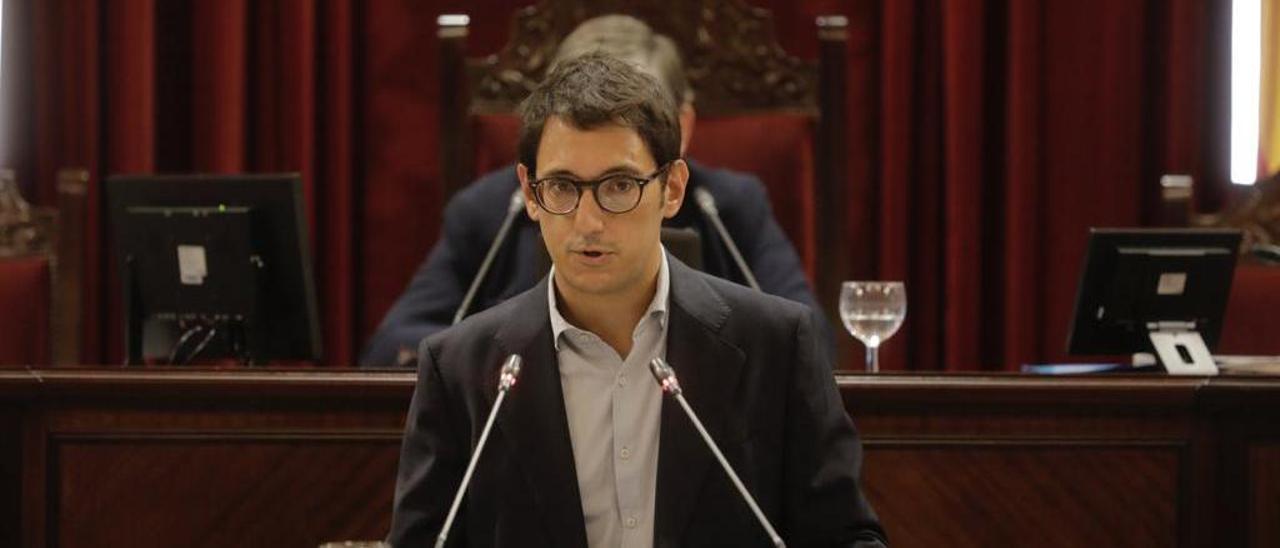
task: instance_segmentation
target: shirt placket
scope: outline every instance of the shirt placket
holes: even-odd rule
[[[649,354],[644,350],[652,345],[652,317],[646,317],[638,324],[633,341],[633,351],[621,365],[615,382],[613,402],[615,443],[614,467],[624,547],[637,546],[643,537],[642,528],[648,526],[646,509],[642,507],[643,493],[642,462],[638,459],[640,436],[639,427],[643,421],[640,415],[643,409],[641,375]]]
[[[634,478],[636,474],[634,454],[636,439],[636,416],[634,406],[629,404],[628,392],[632,381],[626,362],[622,362],[616,378],[612,396],[614,437],[614,467],[620,522],[622,526],[623,546],[629,546],[638,529],[640,519],[636,502],[638,495]]]

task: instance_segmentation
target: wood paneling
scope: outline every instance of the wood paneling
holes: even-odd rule
[[[0,516],[9,516],[0,518],[0,546],[17,546],[19,537],[19,525],[15,518],[21,515],[21,447],[21,433],[20,410],[17,406],[0,403]]]
[[[0,545],[33,547],[312,546],[331,540],[382,538],[388,526],[404,415],[414,382],[411,373],[301,371],[107,370],[0,371],[0,408],[16,410],[0,416],[0,441],[26,440],[0,446],[0,504],[12,497],[16,511],[0,514]],[[21,471],[22,483],[5,482],[5,470]]]
[[[1250,468],[1247,476],[1253,479],[1250,483],[1251,493],[1250,509],[1251,539],[1250,545],[1256,547],[1273,547],[1280,546],[1280,444],[1272,443],[1253,447],[1250,451]]]
[[[865,479],[867,495],[882,517],[894,546],[1173,546],[1177,535],[1177,502],[1181,453],[1179,446],[1132,446],[1123,443],[1046,440],[1040,443],[968,441],[945,443],[866,443]]]
[[[1276,546],[1280,532],[1280,378],[1085,377],[837,375],[837,382],[866,447],[864,486],[896,546]],[[411,372],[163,369],[0,370],[0,546],[311,546],[329,540],[381,538],[388,524],[403,419],[416,377]]]
[[[86,436],[82,435],[56,436],[51,442],[56,476],[50,478],[59,547],[133,546],[315,546],[332,539],[379,538],[389,526],[399,442],[399,435],[342,436],[297,433],[289,434],[194,434]],[[128,517],[129,527],[120,526],[124,515]]]

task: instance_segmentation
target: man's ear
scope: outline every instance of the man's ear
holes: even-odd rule
[[[673,161],[666,175],[666,184],[662,186],[664,189],[662,209],[664,218],[672,218],[678,213],[684,200],[689,176],[688,166],[682,159]]]
[[[524,164],[518,163],[516,167],[517,175],[521,185],[525,201],[525,207],[528,217],[535,222],[539,221],[538,214],[540,213],[530,185],[529,171]]]

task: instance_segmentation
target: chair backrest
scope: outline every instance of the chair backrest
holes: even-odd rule
[[[18,193],[12,180],[0,180],[0,364],[57,365],[78,363],[80,355],[81,285],[84,203],[88,173],[80,169],[59,170],[59,209],[29,207]]]
[[[50,311],[54,213],[49,210],[31,207],[20,194],[12,171],[4,170],[0,175],[0,364],[13,365],[17,364],[34,365],[49,363]]]
[[[1241,246],[1241,259],[1236,269],[1228,302],[1223,321],[1223,331],[1216,352],[1224,354],[1280,354],[1280,339],[1270,335],[1275,329],[1270,314],[1280,308],[1280,267],[1260,260],[1252,255],[1251,250],[1258,244],[1273,245],[1280,244],[1280,172],[1258,182],[1245,192],[1241,193],[1242,199],[1219,213],[1173,217],[1172,226],[1188,226],[1227,227],[1241,229],[1244,234]],[[1164,211],[1190,211],[1191,192],[1170,194],[1166,192],[1161,195]]]
[[[482,173],[514,162],[518,121],[512,116],[517,106],[542,77],[561,39],[586,19],[615,12],[635,16],[675,42],[683,55],[699,118],[688,155],[707,164],[755,174],[766,184],[778,222],[792,239],[829,312],[834,310],[834,295],[821,289],[838,286],[849,265],[841,243],[845,216],[845,95],[846,20],[839,16],[818,18],[819,63],[791,57],[777,44],[769,11],[744,4],[741,0],[668,0],[664,1],[568,0],[542,3],[519,10],[514,17],[510,42],[499,53],[480,59],[466,58],[467,17],[441,16],[440,158],[446,195],[456,191]]]
[[[0,365],[46,365],[50,363],[51,344],[50,339],[51,257],[43,253],[9,257],[0,257]]]

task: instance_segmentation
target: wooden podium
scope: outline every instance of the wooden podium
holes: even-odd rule
[[[866,452],[864,487],[896,546],[1280,546],[1280,377],[1048,377],[884,374],[837,376],[845,401],[861,433]],[[414,381],[413,373],[326,369],[301,370],[93,369],[0,369],[0,545],[29,547],[312,546],[335,539],[380,539],[388,528],[401,430]]]

